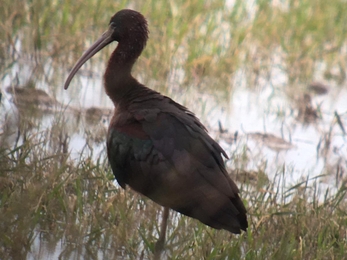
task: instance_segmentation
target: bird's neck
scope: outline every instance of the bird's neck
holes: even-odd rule
[[[140,85],[131,75],[132,68],[137,59],[141,53],[143,48],[142,46],[135,47],[130,43],[119,43],[117,47],[112,54],[109,60],[104,77],[104,81],[105,89],[107,94],[111,99],[115,105],[119,104],[125,96],[126,96]]]

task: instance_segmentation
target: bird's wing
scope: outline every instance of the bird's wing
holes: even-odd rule
[[[112,168],[117,179],[123,188],[126,184],[160,204],[171,208],[184,214],[198,219],[204,223],[213,227],[226,229],[237,234],[247,227],[246,211],[238,195],[238,190],[235,184],[227,175],[221,155],[225,153],[221,147],[211,138],[197,118],[190,112],[167,97],[163,100],[148,100],[141,102],[134,102],[128,109],[133,118],[122,125],[111,125],[108,140],[108,153]]]

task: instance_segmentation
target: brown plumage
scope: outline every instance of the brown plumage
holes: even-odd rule
[[[106,92],[115,105],[115,112],[110,124],[107,140],[108,157],[114,174],[120,186],[124,188],[128,185],[133,189],[163,206],[168,207],[181,213],[199,220],[203,223],[217,229],[224,229],[234,233],[239,233],[247,228],[246,210],[239,196],[238,188],[228,175],[223,162],[222,155],[227,158],[226,152],[207,134],[206,129],[193,113],[186,108],[167,97],[146,87],[133,78],[131,74],[132,67],[144,48],[148,37],[147,21],[139,12],[125,9],[118,12],[111,18],[109,28],[85,53],[76,64],[69,76],[65,84],[66,89],[74,75],[85,62],[101,49],[113,41],[117,41],[118,45],[110,59],[104,77],[104,83]]]

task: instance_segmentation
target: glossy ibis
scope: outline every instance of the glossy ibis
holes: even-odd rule
[[[239,233],[248,227],[245,207],[239,196],[239,190],[226,171],[222,156],[228,158],[225,152],[207,133],[206,129],[195,115],[186,108],[167,97],[142,85],[131,75],[132,67],[145,47],[148,37],[147,21],[140,13],[132,10],[125,9],[118,12],[111,18],[108,29],[83,55],[76,63],[66,81],[64,88],[67,89],[72,79],[81,66],[96,53],[113,41],[117,41],[118,45],[109,59],[104,78],[104,84],[106,92],[113,102],[115,107],[114,114],[109,126],[107,141],[108,158],[114,174],[120,186],[124,188],[128,185],[136,191],[146,196],[166,208],[170,208],[183,214],[199,220],[203,223],[216,229],[224,229],[234,233]],[[163,213],[167,216],[168,210]]]

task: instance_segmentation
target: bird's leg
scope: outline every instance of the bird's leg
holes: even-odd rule
[[[160,259],[161,254],[164,248],[166,232],[167,228],[167,222],[169,214],[169,209],[168,207],[164,207],[162,219],[160,230],[159,238],[155,245],[154,252],[154,259]]]

